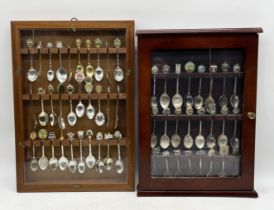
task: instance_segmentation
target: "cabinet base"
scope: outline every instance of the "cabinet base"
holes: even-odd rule
[[[226,197],[242,197],[257,198],[258,196],[257,192],[255,190],[251,191],[247,191],[229,190],[224,190],[200,191],[191,190],[187,191],[188,190],[184,191],[174,190],[175,191],[169,190],[156,191],[150,190],[141,190],[138,184],[137,189],[137,196],[141,197],[150,196],[196,196],[201,196]]]

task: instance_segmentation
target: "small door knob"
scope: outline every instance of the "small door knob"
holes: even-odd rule
[[[256,118],[256,114],[253,112],[248,112],[247,115],[248,118],[252,120]]]

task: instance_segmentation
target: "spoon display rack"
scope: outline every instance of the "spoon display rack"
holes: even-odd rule
[[[70,21],[11,21],[13,57],[13,71],[15,130],[17,174],[17,192],[70,191],[134,191],[134,101],[134,71],[134,21],[79,21],[74,19]]]
[[[256,96],[258,33],[262,32],[262,28],[247,28],[245,29],[216,29],[194,30],[137,30],[138,40],[139,108],[139,175],[138,196],[183,196],[231,196],[258,197],[254,189],[254,161],[255,139]]]

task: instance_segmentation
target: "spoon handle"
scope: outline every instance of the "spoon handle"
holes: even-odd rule
[[[223,79],[223,86],[222,95],[225,95],[226,85],[226,73],[225,76]]]
[[[61,50],[62,49],[58,48],[59,62],[59,68],[63,67],[62,66],[62,59]]]
[[[121,160],[121,154],[120,147],[120,143],[118,139],[117,149],[118,159],[119,160]]]
[[[110,153],[110,139],[108,139],[107,148],[107,156],[109,159]]]
[[[178,117],[176,120],[175,133],[176,135],[178,132]]]
[[[107,121],[106,126],[108,129],[110,120],[110,115],[109,110],[110,112],[109,108],[110,100],[110,86],[108,86],[107,89],[108,94],[107,103],[107,111],[106,109],[107,115]]]
[[[119,55],[118,48],[116,48],[116,57],[117,67],[119,67]]]
[[[42,57],[40,48],[38,49],[39,61],[39,70],[38,74],[41,78],[42,74]]]
[[[29,50],[29,54],[30,64],[30,68],[33,68],[33,55],[31,51],[32,50]]]
[[[164,132],[166,135],[167,129],[167,120],[165,120],[165,128]]]
[[[35,155],[35,146],[33,144],[32,149],[32,158],[35,159],[36,158]]]
[[[233,93],[236,94],[237,92],[237,77],[235,77],[234,84],[234,88]]]
[[[71,82],[72,74],[71,61],[71,56],[70,47],[68,47],[68,66],[70,74],[69,77],[69,84]]]
[[[80,55],[81,57],[80,52],[80,46],[77,50],[78,58],[78,64],[81,65],[81,58]]]
[[[82,161],[83,160],[82,147],[82,139],[79,140],[80,144],[80,160]]]
[[[118,84],[117,86],[117,92],[116,107],[115,120],[115,124],[114,128],[115,130],[118,126],[119,116],[118,117],[119,113],[119,98],[120,88]]]
[[[100,142],[98,142],[98,161],[102,160],[101,159],[101,149]]]
[[[89,137],[89,155],[92,154],[91,141],[91,137]]]
[[[71,95],[69,95],[69,98],[70,110],[72,113],[72,102]]]
[[[212,96],[213,82],[213,78],[211,76],[210,81],[210,83],[209,96]]]
[[[237,120],[235,120],[234,123],[234,135],[233,133],[234,137],[236,137],[237,129]]]
[[[202,80],[202,76],[199,80],[198,94],[199,96],[201,94]]]
[[[210,131],[211,136],[213,133],[213,120],[211,120]]]
[[[50,48],[48,48],[49,62],[49,69],[52,69],[52,57]]]
[[[71,160],[75,159],[74,158],[74,155],[73,152],[74,154],[73,149],[72,141],[70,145],[71,153]]]
[[[203,134],[202,133],[202,120],[200,120],[199,123],[199,135]]]
[[[44,111],[44,106],[42,94],[40,95],[41,99],[41,107],[43,113]]]
[[[167,86],[166,82],[167,84],[167,79],[165,77],[164,89],[164,93],[166,93]]]
[[[154,73],[153,75],[153,96],[157,95],[156,94],[156,77]]]
[[[55,153],[54,146],[52,143],[51,147],[52,151],[52,157],[55,157]]]
[[[188,120],[188,134],[190,134],[190,120]]]
[[[225,120],[223,120],[222,129],[222,134],[226,133],[225,132]]]
[[[155,118],[153,121],[153,132],[151,133],[155,134]]]
[[[97,47],[97,65],[99,68],[100,64],[100,60],[99,49]]]
[[[188,77],[188,95],[190,95],[191,81],[191,77],[189,75]]]
[[[44,145],[42,141],[42,157],[46,156],[45,155],[44,149]]]
[[[90,49],[88,47],[87,51],[87,55],[88,65],[90,65]]]
[[[61,144],[61,155],[63,158],[64,154],[64,147],[62,143]]]
[[[177,75],[176,84],[176,94],[179,94],[179,75]],[[155,75],[154,76],[155,78]]]
[[[50,93],[50,102],[52,114],[54,112],[53,107],[53,106],[52,93],[51,95]]]

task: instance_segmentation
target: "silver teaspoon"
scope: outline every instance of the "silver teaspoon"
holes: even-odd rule
[[[73,145],[72,143],[74,139],[74,133],[70,132],[68,134],[67,132],[68,139],[70,142],[71,158],[68,163],[68,168],[71,173],[75,173],[77,170],[77,162],[74,157]]]
[[[115,131],[114,133],[114,137],[118,142],[117,146],[117,150],[118,158],[115,163],[116,172],[119,174],[122,174],[124,171],[124,162],[121,158],[120,144],[120,140],[122,137],[122,135],[120,131]]]
[[[238,137],[236,136],[237,130],[237,120],[235,120],[234,123],[234,130],[232,138],[230,140],[230,145],[232,149],[232,154],[234,155],[238,155],[240,146],[240,141]]]
[[[29,50],[29,51],[30,67],[27,73],[27,79],[31,82],[33,82],[37,80],[39,75],[37,70],[33,67],[33,55],[31,51],[33,47],[34,44],[32,39],[28,39],[27,42],[27,46]]]
[[[35,156],[35,147],[33,144],[32,149],[32,159],[30,163],[30,167],[31,171],[35,172],[36,171],[38,170],[39,166],[38,161]]]
[[[70,126],[74,126],[75,125],[77,121],[77,117],[75,113],[74,111],[73,113],[72,104],[71,94],[69,97],[70,111],[68,115],[67,116],[67,120]]]
[[[75,77],[75,78],[78,83],[78,89],[79,99],[78,103],[76,107],[76,114],[78,118],[79,116],[79,118],[84,116],[85,112],[85,107],[83,103],[82,104],[81,95],[80,96],[82,87],[81,83],[84,81],[85,77],[84,73],[79,71],[80,72],[76,72]]]
[[[186,97],[185,95],[185,100],[186,114],[188,115],[192,115],[193,113],[193,107],[192,109],[193,103],[193,98],[190,92],[191,92],[191,78],[189,75],[188,80],[188,91]]]
[[[44,145],[42,141],[42,155],[39,159],[38,163],[41,170],[46,170],[48,167],[49,162],[48,159],[45,155],[44,149]]]
[[[91,103],[91,98],[89,94],[88,99],[89,97],[88,101],[88,105],[86,109],[86,114],[88,118],[89,119],[93,119],[95,115],[95,109],[93,105]]]
[[[38,120],[40,125],[42,126],[46,126],[48,123],[49,118],[47,113],[44,111],[44,107],[43,96],[42,96],[45,92],[45,90],[41,88],[40,89],[39,87],[38,92],[40,96],[41,106],[41,111],[39,115],[38,116]]]
[[[222,128],[222,132],[218,137],[218,145],[221,147],[227,145],[228,141],[228,139],[226,135],[225,134],[225,120],[223,120]]]
[[[217,114],[216,113],[216,104],[214,98],[212,96],[213,82],[213,78],[210,78],[210,83],[209,94],[207,98],[205,100],[205,108],[206,112],[210,114],[211,115]]]
[[[155,65],[153,65],[151,69],[151,71],[153,75],[153,96],[151,98],[151,104],[152,114],[158,114],[158,104],[156,94],[156,74],[157,74],[159,70],[157,66]]]
[[[56,125],[57,123],[57,114],[54,112],[53,105],[52,95],[54,91],[54,88],[52,84],[51,83],[48,87],[48,90],[50,94],[50,98],[51,112],[49,116],[49,123],[52,127]]]
[[[68,75],[66,70],[65,69],[62,65],[62,58],[61,49],[63,46],[61,41],[57,41],[56,44],[57,49],[58,47],[59,61],[59,67],[56,72],[56,76],[58,81],[59,81],[59,83],[63,84],[66,80]]]
[[[101,107],[100,102],[101,104],[100,97],[99,95],[98,98],[98,110],[99,108],[98,112],[95,117],[95,121],[96,125],[101,126],[105,123],[105,116],[103,112],[101,112]]]
[[[169,106],[170,102],[170,98],[167,93],[166,90],[167,88],[166,81],[167,83],[166,79],[165,77],[164,92],[160,97],[160,104],[163,110],[163,114],[169,114],[170,112]]]
[[[176,121],[175,134],[172,135],[171,140],[171,144],[173,147],[174,148],[178,148],[181,142],[181,139],[179,135],[178,134],[178,118]]]
[[[207,146],[210,150],[210,152],[213,152],[216,144],[216,139],[214,135],[213,134],[213,120],[211,120],[210,133],[207,137],[206,140],[206,144]]]
[[[193,145],[193,139],[190,133],[190,129],[191,125],[190,120],[188,120],[188,129],[187,133],[184,137],[183,142],[184,146],[186,149],[190,149]]]
[[[225,96],[226,82],[226,75],[223,79],[223,87],[222,94],[219,98],[219,105],[221,109],[221,114],[225,115],[228,114],[229,110],[228,109],[228,99],[226,95]]]
[[[77,168],[78,168],[78,172],[82,174],[84,173],[86,169],[86,165],[83,157],[82,146],[82,142],[84,135],[84,131],[78,131],[77,134],[78,132],[78,137],[80,145],[79,150],[80,148],[80,160],[79,160]]]
[[[113,160],[110,156],[110,139],[110,138],[106,140],[108,140],[107,149],[107,155],[105,159],[104,160],[104,165],[106,170],[109,171],[112,169],[113,164]]]
[[[233,112],[234,114],[238,114],[239,112],[240,111],[238,105],[239,107],[239,102],[240,102],[239,98],[237,94],[237,77],[235,77],[234,84],[234,88],[233,93],[230,98],[230,103],[233,108]]]
[[[86,164],[88,168],[94,168],[95,164],[96,164],[96,160],[92,153],[91,139],[93,135],[93,133],[91,129],[90,129],[86,131],[86,136],[88,137],[89,141],[89,154],[86,159],[85,162],[86,160]]]
[[[165,124],[164,133],[160,138],[160,144],[161,148],[166,149],[169,147],[170,143],[170,139],[168,135],[167,134],[167,120],[165,120]]]
[[[54,77],[55,77],[55,73],[52,68],[52,58],[51,49],[53,46],[54,45],[50,42],[48,42],[47,45],[48,50],[49,62],[49,68],[47,73],[47,77],[48,81],[51,81],[49,82],[53,81]]]
[[[100,132],[99,131],[96,135],[96,139],[98,143],[98,156],[96,164],[96,171],[101,174],[102,172],[103,174],[104,167],[104,163],[101,159],[101,147],[100,143],[103,138],[103,134]]]
[[[61,144],[61,156],[58,161],[58,164],[61,171],[65,171],[67,169],[68,165],[68,159],[65,157],[64,152],[64,147],[62,141]]]
[[[179,75],[177,75],[176,84],[176,93],[172,98],[172,103],[175,109],[175,114],[181,114],[181,107],[183,103],[183,99],[181,95],[179,93]]]
[[[198,94],[195,98],[194,96],[194,106],[197,111],[198,114],[204,114],[205,110],[204,111],[203,103],[204,101],[202,96],[201,95],[202,79],[201,77],[199,80]]]
[[[202,120],[200,120],[199,123],[199,133],[195,138],[195,145],[198,149],[202,149],[205,145],[205,139],[203,135],[202,134]]]
[[[117,61],[117,65],[115,69],[114,70],[114,78],[117,82],[121,82],[124,78],[124,72],[122,68],[120,67],[119,56],[118,48],[120,48],[121,44],[121,40],[118,38],[117,37],[114,41],[114,46],[116,47]]]
[[[95,46],[97,49],[97,66],[95,70],[95,77],[96,81],[100,82],[103,78],[104,74],[104,72],[101,66],[100,65],[100,58],[99,49],[102,45],[102,41],[98,38],[96,38],[95,41]]]
[[[153,131],[151,135],[151,148],[155,148],[157,144],[158,139],[156,135],[155,134],[155,118],[153,121]]]
[[[51,140],[52,157],[49,160],[49,166],[52,171],[56,171],[58,168],[58,161],[56,157],[55,156],[55,151],[53,143],[56,139],[56,137],[55,132],[49,132],[48,139]]]

